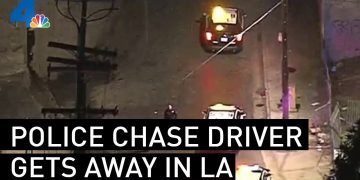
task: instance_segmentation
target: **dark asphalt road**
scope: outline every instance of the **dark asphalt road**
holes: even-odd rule
[[[282,29],[278,24],[263,23],[261,27],[255,27],[245,35],[244,51],[236,55],[226,54],[218,56],[205,66],[192,77],[183,82],[180,80],[211,55],[201,49],[198,40],[198,25],[195,21],[207,9],[217,4],[242,8],[247,13],[246,24],[247,26],[278,1],[246,0],[220,0],[216,1],[198,0],[158,0],[154,1],[138,0],[122,0],[117,2],[117,6],[121,8],[108,19],[88,26],[87,45],[91,47],[95,46],[116,48],[118,52],[117,62],[119,67],[108,85],[102,85],[99,75],[89,76],[89,88],[90,92],[89,97],[91,104],[96,106],[103,105],[107,107],[118,105],[120,111],[117,118],[162,118],[162,112],[168,103],[173,103],[178,110],[180,118],[201,118],[201,111],[210,105],[218,102],[238,105],[244,107],[251,118],[254,110],[254,97],[258,89],[263,87],[260,65],[260,57],[261,47],[259,40],[259,33],[270,35],[274,35],[273,39],[275,43],[277,34],[265,33],[269,30]],[[36,61],[34,65],[41,77],[46,77],[46,56],[61,54],[45,48],[48,41],[57,41],[69,43],[76,43],[76,35],[73,25],[58,15],[51,1],[40,5],[38,9],[45,12],[52,20],[52,28],[37,34],[37,46],[35,52]],[[50,88],[54,93],[58,103],[67,106],[72,106],[75,92],[74,79],[72,74],[56,76],[50,84]],[[260,151],[241,151],[238,155],[238,162],[264,164]],[[278,10],[269,16],[273,19],[281,18]],[[100,2],[92,2],[91,8],[95,8]]]
[[[254,93],[260,85],[259,69],[258,62],[259,43],[257,37],[259,30],[255,29],[245,36],[244,52],[235,55],[227,54],[218,56],[188,79],[181,83],[182,78],[204,61],[210,54],[204,52],[201,48],[198,41],[199,26],[195,21],[207,9],[217,4],[225,6],[233,6],[243,8],[248,15],[245,24],[250,24],[266,10],[271,7],[271,3],[266,4],[262,1],[206,1],[174,0],[170,1],[164,0],[154,1],[139,1],[123,4],[122,14],[131,16],[118,18],[129,24],[124,27],[114,27],[104,34],[112,34],[115,41],[111,41],[112,46],[122,46],[127,56],[119,60],[120,66],[116,79],[120,78],[123,80],[112,82],[109,86],[106,103],[120,105],[119,117],[134,118],[138,117],[153,118],[162,118],[162,112],[167,103],[173,103],[178,110],[179,118],[201,118],[201,111],[211,104],[219,102],[239,105],[244,107],[252,118],[253,106],[253,97]],[[264,164],[260,151],[240,151],[237,156],[237,163]],[[133,8],[139,2],[137,11]],[[124,26],[124,24],[117,22],[117,26]],[[160,111],[157,117],[154,111]]]
[[[96,74],[89,77],[89,100],[92,105],[97,106],[103,105],[107,107],[119,105],[119,114],[116,118],[162,118],[162,112],[168,103],[173,103],[178,110],[179,118],[201,118],[201,112],[211,104],[218,103],[236,104],[245,108],[250,118],[253,117],[254,95],[257,90],[262,87],[259,62],[260,61],[258,35],[262,30],[256,27],[244,36],[245,40],[243,53],[235,54],[220,54],[186,81],[181,81],[186,75],[211,55],[202,50],[198,41],[199,37],[199,28],[196,22],[203,12],[216,5],[239,7],[243,9],[247,15],[245,24],[248,25],[259,17],[276,2],[257,0],[226,0],[218,1],[196,0],[159,0],[153,1],[139,0],[125,1],[117,1],[117,5],[120,9],[108,19],[101,22],[88,25],[87,45],[91,47],[96,46],[105,46],[117,49],[119,55],[116,60],[119,68],[107,86],[102,84],[104,78],[93,78],[101,76]],[[73,24],[60,16],[51,2],[39,4],[38,9],[45,12],[52,21],[51,29],[37,33],[34,68],[39,72],[41,77],[46,77],[46,57],[56,55],[65,56],[61,52],[46,48],[47,41],[54,41],[70,43],[76,43],[76,35]],[[74,75],[70,73],[53,76],[49,84],[59,105],[74,106],[75,82]],[[247,162],[263,164],[261,153],[257,151],[245,151],[239,153],[239,162]],[[99,3],[93,1],[89,8],[95,8]],[[48,53],[43,53],[45,48]]]
[[[271,3],[263,5],[261,1],[224,1],[211,4],[210,1],[178,1],[159,1],[145,5],[148,14],[147,18],[137,20],[147,20],[143,29],[139,28],[136,47],[146,55],[129,50],[128,60],[121,68],[127,68],[119,71],[118,76],[123,79],[117,88],[111,87],[114,89],[127,91],[125,87],[134,87],[127,93],[114,95],[116,100],[128,99],[128,104],[121,111],[119,117],[139,117],[139,103],[145,117],[156,117],[152,112],[161,109],[169,102],[174,104],[178,109],[180,118],[200,118],[202,110],[211,104],[221,102],[243,106],[252,117],[253,105],[253,95],[259,86],[260,77],[258,76],[259,44],[257,37],[259,30],[255,29],[245,36],[245,47],[242,53],[235,55],[221,55],[217,57],[185,82],[180,82],[185,75],[190,72],[210,55],[203,52],[198,43],[198,26],[195,21],[206,9],[218,4],[243,8],[248,15],[246,25],[250,23],[269,7]],[[260,151],[240,151],[237,156],[237,163],[256,164],[264,165]],[[135,96],[129,97],[128,93]],[[144,89],[148,93],[143,93]]]
[[[201,112],[210,105],[218,102],[238,105],[244,107],[252,118],[253,104],[253,95],[259,85],[260,78],[258,74],[258,53],[257,28],[245,35],[245,44],[243,52],[235,55],[227,54],[218,56],[188,79],[182,82],[183,77],[204,61],[210,54],[204,52],[198,43],[199,29],[198,24],[194,21],[206,10],[214,5],[233,6],[243,8],[248,15],[246,21],[248,25],[263,13],[266,9],[270,8],[272,3],[264,5],[262,1],[220,1],[216,2],[208,1],[190,1],[176,0],[172,1],[160,0],[153,2],[139,1],[123,1],[120,5],[120,11],[111,20],[112,26],[104,27],[101,34],[105,36],[111,34],[111,38],[98,39],[98,44],[106,44],[112,47],[117,47],[120,54],[118,61],[120,67],[116,74],[116,79],[107,85],[105,101],[103,96],[104,86],[94,87],[93,101],[102,106],[102,101],[106,105],[113,105],[118,104],[120,108],[119,118],[162,118],[162,113],[167,103],[173,103],[178,110],[179,118],[201,118]],[[157,116],[153,111],[158,111]]]
[[[220,1],[192,0],[159,0],[155,1],[137,0],[130,1],[120,0],[115,2],[119,10],[115,12],[107,19],[100,22],[88,23],[87,36],[87,47],[107,47],[117,50],[118,54],[116,61],[119,66],[107,85],[103,85],[107,79],[98,74],[88,75],[89,100],[90,106],[98,106],[103,105],[107,107],[119,106],[119,114],[116,118],[162,118],[162,112],[168,103],[173,103],[178,110],[180,118],[202,118],[201,112],[210,105],[218,102],[238,105],[245,108],[251,118],[253,117],[254,97],[257,90],[263,87],[259,60],[261,48],[258,36],[262,29],[272,28],[271,26],[262,28],[255,27],[245,35],[244,51],[236,55],[230,54],[219,55],[207,64],[186,81],[181,81],[185,76],[211,55],[202,50],[199,43],[199,26],[195,21],[203,12],[217,4],[242,8],[248,14],[245,25],[249,25],[277,2],[256,0],[252,1],[238,1],[234,0]],[[51,1],[47,3],[38,3],[38,8],[52,19],[52,28],[36,32],[35,60],[32,65],[42,79],[47,77],[47,65],[46,58],[50,56],[71,57],[68,52],[46,47],[49,40],[53,41],[76,44],[76,32],[73,24],[59,15]],[[76,92],[74,73],[59,73],[51,76],[49,83],[51,90],[60,106],[73,106]],[[89,3],[89,11],[104,7],[106,3],[96,2]],[[77,6],[73,6],[74,15],[77,15],[76,10]],[[63,10],[66,6],[60,6]]]
[[[109,106],[118,104],[120,108],[118,118],[162,118],[162,113],[166,104],[171,103],[177,108],[180,118],[201,118],[201,113],[207,106],[219,102],[239,105],[246,109],[250,117],[252,117],[254,92],[262,86],[259,66],[259,43],[257,37],[260,29],[255,28],[245,36],[244,51],[236,55],[230,54],[219,55],[188,79],[182,82],[184,77],[211,55],[203,51],[198,43],[199,28],[195,20],[200,17],[203,12],[215,5],[231,6],[243,8],[248,16],[246,20],[247,26],[272,6],[271,1],[266,4],[261,0],[249,1],[222,1],[174,0],[170,1],[166,0],[148,1],[136,0],[131,2],[125,1],[120,2],[120,11],[109,21],[113,25],[103,27],[101,35],[111,35],[111,38],[98,39],[95,44],[105,44],[111,47],[117,47],[120,56],[118,57],[119,69],[116,73],[116,77],[106,87],[106,94],[104,99],[104,86],[93,86],[93,102],[98,105],[104,104]],[[237,157],[237,163],[264,164],[260,151],[240,151]]]

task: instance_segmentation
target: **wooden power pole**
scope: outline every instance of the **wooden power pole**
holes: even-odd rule
[[[283,29],[282,30],[282,43],[283,47],[282,66],[282,105],[283,119],[289,119],[289,77],[288,58],[288,51],[287,34],[288,14],[288,0],[282,0],[282,12],[283,10],[282,25]]]
[[[48,57],[47,61],[51,63],[59,63],[68,65],[72,65],[73,67],[69,66],[61,67],[57,66],[52,68],[49,64],[48,71],[50,77],[50,72],[54,72],[70,70],[76,70],[77,76],[77,89],[76,108],[43,108],[42,111],[43,114],[76,114],[77,118],[80,119],[87,118],[89,114],[95,114],[100,115],[111,114],[115,115],[119,112],[116,107],[112,109],[96,108],[91,108],[87,106],[86,86],[85,77],[85,71],[108,71],[116,69],[116,65],[109,62],[96,62],[87,60],[85,53],[90,53],[98,55],[110,56],[115,57],[117,52],[113,52],[104,50],[100,50],[92,48],[86,48],[86,36],[87,14],[87,0],[81,0],[82,5],[81,12],[81,19],[80,24],[78,27],[78,41],[77,46],[54,42],[49,42],[48,46],[61,49],[77,51],[77,59],[71,59],[56,57]]]

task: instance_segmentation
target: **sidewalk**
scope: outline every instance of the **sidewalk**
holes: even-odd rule
[[[26,86],[26,64],[24,58],[24,43],[25,32],[22,26],[15,27],[15,24],[11,24],[5,20],[0,22],[0,28],[2,33],[0,33],[0,103],[0,118],[36,118],[41,117],[40,112],[40,106],[36,102],[33,97],[30,93]],[[1,17],[5,17],[5,12],[0,12]]]
[[[54,102],[51,92],[47,88],[46,84],[35,72],[28,68],[24,58],[26,41],[25,24],[19,24],[17,25],[9,23],[6,19],[0,22],[0,28],[2,32],[0,35],[0,100],[0,118],[42,118],[41,109],[43,107],[56,107],[56,102]],[[13,4],[5,3],[4,9],[9,10]],[[0,13],[1,17],[8,17],[5,11]]]
[[[14,75],[4,76],[0,77],[0,102],[1,100],[0,109],[0,118],[37,118],[41,117],[40,109],[41,107],[36,101],[29,91],[24,85],[24,77],[27,76],[23,73],[13,74]]]
[[[325,111],[330,107],[324,105],[328,102],[325,71],[321,58],[321,51],[320,30],[319,21],[309,13],[305,13],[301,15],[293,13],[289,16],[288,38],[289,54],[288,52],[289,67],[295,68],[296,72],[290,73],[289,80],[289,85],[295,87],[296,95],[296,103],[301,105],[299,111],[290,114],[290,119],[310,119],[309,125],[313,123],[320,125],[329,120],[329,111]],[[274,179],[281,180],[322,180],[324,175],[329,171],[331,156],[330,157],[331,149],[324,149],[320,151],[316,149],[311,149],[307,151],[261,151],[267,168],[271,169]],[[282,119],[282,110],[278,108],[282,94],[281,74],[282,46],[277,40],[278,30],[272,29],[263,29],[263,48],[265,72],[265,81],[267,92],[268,109],[271,119]],[[281,27],[279,20],[271,17],[268,21],[264,22],[264,27],[268,27],[272,26]],[[304,3],[300,3],[296,5],[296,10],[290,8],[295,8],[290,6],[289,12],[298,12],[305,11],[309,7]],[[317,143],[316,137],[310,135],[310,147],[315,147]],[[310,10],[316,11],[316,8]],[[316,102],[315,106],[311,105]]]

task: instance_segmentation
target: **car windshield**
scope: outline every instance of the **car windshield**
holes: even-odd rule
[[[236,112],[230,111],[210,111],[208,115],[208,119],[234,119],[235,113]]]
[[[212,15],[212,22],[215,24],[230,24],[234,25],[237,24],[237,11],[236,9],[228,8],[215,7],[213,10]]]

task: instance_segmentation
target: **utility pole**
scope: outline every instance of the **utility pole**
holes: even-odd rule
[[[85,53],[86,33],[86,26],[87,6],[87,0],[83,0],[82,3],[81,18],[79,31],[78,36],[78,57],[79,63],[77,67],[77,94],[76,109],[78,109],[77,114],[77,118],[80,119],[85,118],[84,110],[86,109],[86,92],[85,75],[82,68],[82,62],[84,62],[85,58]]]
[[[288,0],[282,0],[282,9],[283,13],[282,22],[283,29],[282,30],[282,42],[283,48],[282,67],[282,103],[283,119],[289,119],[289,77],[288,58],[288,53],[287,34],[288,12]]]
[[[94,54],[99,55],[115,57],[117,52],[113,52],[105,50],[101,50],[93,48],[86,48],[86,28],[87,22],[96,21],[102,19],[108,15],[104,16],[100,18],[89,19],[89,16],[87,16],[87,6],[88,0],[81,0],[81,18],[79,26],[74,17],[65,16],[60,12],[63,16],[75,22],[78,28],[78,37],[77,46],[62,43],[54,42],[49,42],[48,46],[65,50],[69,50],[76,51],[76,59],[72,59],[56,57],[48,57],[47,61],[51,63],[59,63],[69,65],[64,67],[59,66],[53,67],[49,63],[48,70],[48,77],[50,77],[50,72],[56,72],[69,70],[71,71],[76,70],[77,78],[77,87],[76,108],[43,108],[42,111],[43,114],[76,114],[77,119],[82,119],[87,118],[88,114],[103,115],[108,114],[112,114],[115,116],[118,112],[117,107],[111,109],[97,108],[93,108],[87,107],[87,92],[85,78],[85,71],[108,71],[117,69],[117,64],[112,64],[108,61],[102,62],[91,61],[87,60],[86,53]],[[114,1],[112,1],[112,7],[106,10],[112,11],[114,9],[113,6]],[[104,10],[99,10],[91,15],[93,15]],[[56,2],[58,6],[58,0]]]

